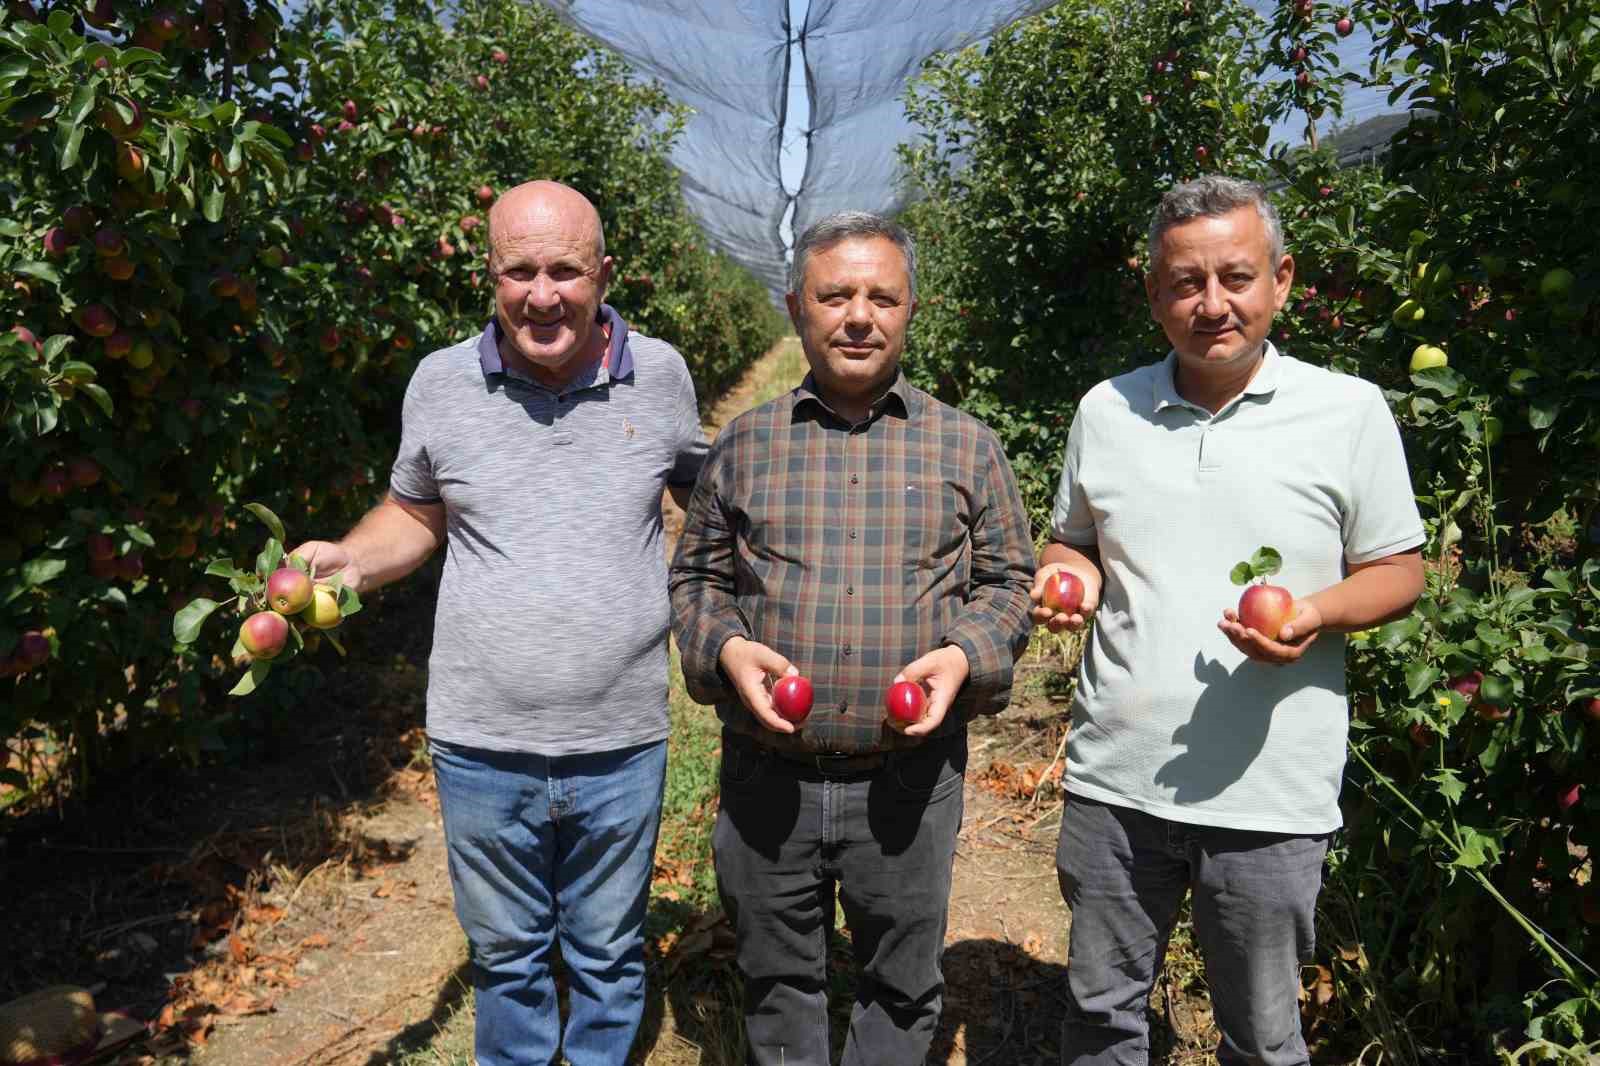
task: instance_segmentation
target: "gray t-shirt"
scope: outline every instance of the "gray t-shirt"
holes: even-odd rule
[[[1230,583],[1230,569],[1265,544],[1281,551],[1284,569],[1271,580],[1300,598],[1341,581],[1348,566],[1417,548],[1425,539],[1397,427],[1377,386],[1279,355],[1269,343],[1263,364],[1242,395],[1215,415],[1179,396],[1173,382],[1174,357],[1099,384],[1086,395],[1071,427],[1053,521],[1053,536],[1067,544],[1098,546],[1105,579],[1101,603],[1081,670],[1068,746],[1065,786],[1069,792],[1180,822],[1279,833],[1319,834],[1340,826],[1338,801],[1348,728],[1344,636],[1323,632],[1298,662],[1280,667],[1248,661],[1217,627],[1223,608],[1236,605],[1242,590]]]
[[[609,751],[663,739],[667,734],[667,637],[670,628],[660,500],[665,486],[693,484],[706,452],[691,379],[679,353],[666,343],[635,334],[606,306],[613,337],[605,360],[558,393],[504,369],[496,345],[498,325],[492,322],[483,334],[425,357],[415,372],[404,399],[402,440],[389,488],[400,499],[446,505],[448,549],[438,599],[427,699],[427,729],[432,739],[484,749],[558,755]]]

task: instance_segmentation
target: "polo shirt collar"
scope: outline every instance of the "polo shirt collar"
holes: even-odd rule
[[[1170,350],[1159,371],[1154,377],[1152,398],[1154,411],[1161,411],[1170,406],[1195,407],[1196,405],[1183,398],[1176,388],[1175,377],[1177,366],[1176,350]],[[1270,340],[1265,343],[1261,366],[1239,396],[1253,396],[1270,394],[1277,389],[1281,376],[1281,357]],[[1232,406],[1240,398],[1236,397],[1228,406]]]
[[[909,418],[916,412],[916,399],[912,388],[902,368],[897,367],[895,378],[886,392],[875,404],[868,416],[867,422],[872,420],[895,405],[903,417]],[[840,418],[821,396],[813,373],[808,371],[796,392],[794,410],[799,411],[804,405],[813,404]]]
[[[560,389],[564,393],[631,377],[634,371],[634,358],[629,339],[629,326],[609,304],[602,304],[596,319],[599,323],[610,328],[609,342],[604,358]],[[535,381],[506,367],[499,350],[503,330],[496,316],[490,320],[480,336],[477,346],[481,368],[486,378],[499,373],[538,385]]]

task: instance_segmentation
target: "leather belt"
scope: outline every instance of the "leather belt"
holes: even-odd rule
[[[784,761],[804,766],[826,776],[845,776],[856,775],[880,769],[886,764],[889,753],[881,751],[855,754],[845,753],[817,753],[795,752],[773,749],[775,754]]]

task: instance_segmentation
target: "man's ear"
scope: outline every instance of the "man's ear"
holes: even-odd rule
[[[797,333],[801,332],[802,323],[801,298],[799,294],[791,292],[785,294],[785,300],[791,322]]]

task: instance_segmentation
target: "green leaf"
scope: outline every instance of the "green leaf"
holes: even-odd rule
[[[343,646],[331,631],[324,631],[322,635],[335,649],[341,657],[346,657],[347,653]]]
[[[1264,577],[1278,573],[1282,566],[1282,558],[1276,549],[1266,546],[1261,546],[1252,556],[1250,560],[1250,567],[1256,576]]]
[[[27,261],[10,267],[11,272],[29,275],[59,286],[62,282],[61,275],[55,267],[48,263],[40,261]],[[47,347],[46,354],[47,361],[51,357]]]
[[[1464,384],[1463,379],[1452,368],[1445,366],[1438,366],[1424,369],[1410,375],[1412,382],[1420,388],[1426,388],[1448,398],[1456,396]]]
[[[179,643],[192,644],[199,637],[204,621],[220,606],[217,602],[207,598],[196,598],[175,614],[173,624],[173,636]]]
[[[76,125],[82,123],[93,109],[96,97],[96,91],[94,83],[87,83],[79,86],[75,92],[67,112],[66,119]]]
[[[277,515],[264,505],[256,502],[252,502],[245,505],[245,509],[249,511],[265,525],[273,538],[281,543],[286,541],[285,529]]]
[[[278,539],[274,538],[268,541],[267,545],[258,556],[256,566],[256,574],[265,581],[278,567],[283,557],[283,548],[281,543]]]
[[[1466,786],[1455,769],[1444,769],[1435,774],[1429,776],[1429,780],[1435,781],[1441,795],[1451,804],[1457,803],[1466,791]]]
[[[123,527],[125,533],[132,540],[146,547],[154,547],[155,542],[152,536],[140,526],[130,523]]]
[[[271,671],[271,663],[266,661],[255,661],[227,695],[234,696],[244,696],[253,693],[259,685]]]
[[[76,164],[85,130],[84,126],[63,118],[57,122],[57,132],[55,144],[61,170],[70,169]]]
[[[207,221],[215,223],[221,220],[226,200],[226,195],[224,190],[217,182],[209,182],[202,201],[202,212]]]
[[[140,47],[134,47],[122,51],[119,56],[119,64],[124,70],[138,63],[159,63],[164,62],[163,56],[158,52]]]
[[[1249,562],[1239,562],[1230,573],[1230,582],[1238,587],[1250,583],[1254,575]]]
[[[1560,412],[1561,402],[1557,397],[1547,396],[1530,401],[1528,408],[1528,422],[1533,429],[1540,430],[1547,428],[1553,424]]]
[[[1423,660],[1417,660],[1408,664],[1405,669],[1408,697],[1414,699],[1433,686],[1441,675],[1439,668]]]
[[[94,383],[88,383],[80,387],[80,390],[87,394],[103,412],[108,418],[114,416],[114,405],[110,394],[104,387]]]
[[[219,559],[210,563],[204,572],[206,576],[216,576],[231,579],[241,576],[241,572],[229,559]]]
[[[59,356],[61,352],[73,342],[75,338],[67,334],[56,334],[45,341],[43,355],[46,363],[51,363]]]
[[[341,584],[338,591],[338,602],[340,609],[341,619],[359,612],[363,608],[359,597],[353,588]]]
[[[61,557],[51,556],[40,556],[22,564],[19,574],[23,582],[28,586],[38,586],[46,584],[62,574],[68,567],[67,561]]]

